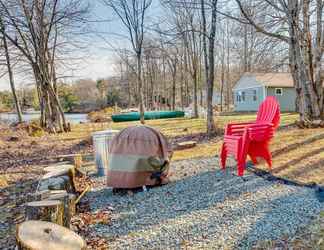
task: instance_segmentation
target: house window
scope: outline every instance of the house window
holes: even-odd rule
[[[244,103],[245,99],[245,92],[243,90],[242,95],[242,100]]]
[[[282,95],[283,93],[283,89],[281,88],[275,88],[275,95]]]
[[[257,91],[255,90],[253,90],[253,101],[257,101]]]
[[[236,96],[236,100],[237,102],[241,102],[241,92],[238,92]]]

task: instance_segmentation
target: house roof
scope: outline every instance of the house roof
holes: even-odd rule
[[[290,73],[253,73],[247,72],[249,73],[244,73],[242,77],[239,80],[234,87],[234,89],[243,89],[253,87],[263,86],[270,87],[294,87],[294,85],[292,77]]]

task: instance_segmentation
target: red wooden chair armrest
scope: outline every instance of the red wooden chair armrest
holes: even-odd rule
[[[275,126],[271,123],[265,122],[266,123],[262,123],[258,122],[260,123],[255,123],[248,126],[248,129],[261,128],[268,127],[272,127]]]
[[[242,135],[246,127],[247,127],[251,125],[255,124],[255,122],[244,122],[240,123],[230,123],[225,126],[225,135]]]

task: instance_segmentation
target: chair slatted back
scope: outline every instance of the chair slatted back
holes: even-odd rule
[[[280,106],[278,102],[275,97],[271,96],[269,96],[260,104],[259,109],[257,115],[256,123],[271,123],[273,124],[275,129],[279,126],[280,120]]]

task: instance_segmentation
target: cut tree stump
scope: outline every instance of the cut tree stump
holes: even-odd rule
[[[17,246],[19,250],[86,250],[86,243],[79,235],[72,231],[66,228],[50,222],[38,221],[31,220],[24,222],[17,227],[16,236]]]
[[[49,195],[46,199],[47,200],[58,200],[62,202],[64,206],[63,221],[63,226],[70,228],[70,222],[73,215],[75,214],[76,208],[75,209],[76,203],[75,205],[76,196],[73,194],[69,194],[64,190],[54,190],[56,191],[51,191]]]
[[[181,150],[195,147],[197,143],[196,141],[188,141],[184,142],[181,142],[177,143],[177,148],[175,149],[180,150]]]
[[[55,223],[59,225],[63,225],[64,207],[63,203],[61,201],[57,200],[44,200],[42,201],[37,201],[26,203],[26,220],[38,220],[47,221]]]

